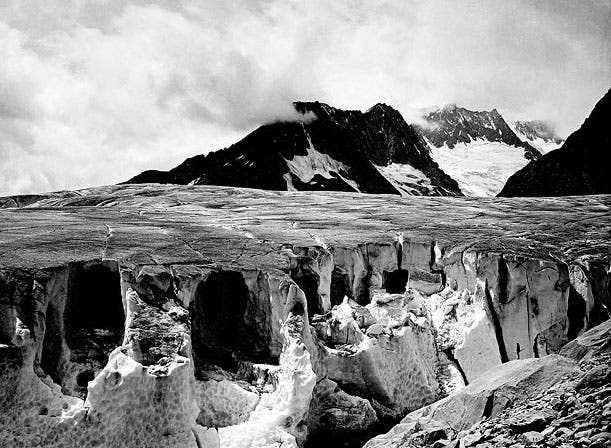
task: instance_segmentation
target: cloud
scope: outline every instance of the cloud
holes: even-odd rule
[[[31,192],[119,182],[147,168],[167,169],[189,156],[227,146],[260,124],[281,119],[301,119],[291,106],[293,100],[321,100],[339,107],[365,109],[380,101],[392,104],[411,122],[419,118],[418,108],[452,102],[475,109],[497,108],[512,118],[551,120],[565,134],[579,126],[598,98],[607,90],[611,72],[609,16],[611,3],[596,1],[573,2],[562,0],[505,2],[500,0],[462,2],[411,0],[308,0],[176,1],[110,0],[13,0],[0,5],[0,49],[4,57],[0,70],[0,194]]]
[[[0,193],[16,193],[78,187],[121,181],[146,168],[167,168],[192,155],[226,146],[254,127],[269,121],[305,119],[292,108],[292,99],[300,95],[285,72],[266,70],[253,56],[236,50],[224,51],[222,31],[206,28],[184,15],[155,6],[128,6],[104,28],[63,27],[34,41],[29,40],[26,32],[2,24],[1,43],[6,58],[0,74]]]

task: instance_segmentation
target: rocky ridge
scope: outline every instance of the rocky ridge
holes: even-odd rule
[[[530,144],[521,140],[515,133],[496,109],[489,111],[472,111],[454,104],[450,104],[427,114],[423,117],[426,123],[417,127],[419,131],[434,147],[441,147],[446,146],[451,149],[460,143],[467,144],[477,140],[484,140],[490,142],[497,142],[518,148],[522,148],[524,159],[535,160],[541,156],[540,152]]]
[[[443,172],[431,158],[424,141],[411,125],[407,124],[399,112],[388,105],[378,104],[367,111],[341,110],[320,102],[296,102],[295,107],[304,117],[303,122],[283,122],[263,125],[232,146],[209,154],[192,157],[169,171],[146,171],[130,179],[127,183],[162,183],[233,186],[276,190],[321,191],[325,190],[416,195],[461,195],[457,183]]]
[[[611,137],[608,131],[609,122],[611,117],[611,89],[603,97],[596,105],[590,115],[578,130],[571,134],[560,148],[546,154],[537,161],[533,161],[510,177],[499,195],[504,197],[527,196],[554,196],[600,194],[611,192],[611,178],[608,174],[607,166],[611,149]]]
[[[519,138],[535,147],[543,153],[546,153],[561,146],[564,140],[558,136],[552,124],[548,122],[539,120],[534,120],[530,121],[515,121],[510,125],[512,129]]]
[[[13,446],[172,446],[179,447],[314,446],[322,439],[357,446],[403,416],[477,380],[484,367],[499,366],[558,352],[565,343],[607,318],[610,303],[608,197],[537,199],[400,198],[395,195],[277,192],[202,186],[124,185],[1,200],[0,245],[0,440]]]
[[[451,104],[425,114],[421,123],[415,127],[428,144],[432,157],[446,173],[458,181],[461,191],[468,196],[494,196],[500,191],[508,178],[519,169],[525,166],[529,160],[537,160],[542,154],[528,139],[522,138],[505,120],[496,109],[489,111],[473,111]]]

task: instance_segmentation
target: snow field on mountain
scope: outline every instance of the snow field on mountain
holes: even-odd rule
[[[441,169],[458,182],[462,192],[468,196],[494,196],[500,192],[509,177],[528,163],[523,154],[523,149],[500,143],[477,140],[469,144],[460,143],[451,149],[446,146],[440,147],[430,146],[432,158],[438,163]]]

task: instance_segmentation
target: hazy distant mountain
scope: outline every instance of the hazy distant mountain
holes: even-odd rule
[[[590,115],[578,130],[574,132],[569,136],[561,147],[546,154],[538,160],[532,162],[509,178],[499,196],[558,196],[611,193],[610,157],[611,153],[611,135],[609,128],[611,121],[611,89],[603,97],[596,105]]]
[[[516,121],[511,124],[512,129],[521,140],[530,144],[538,149],[543,153],[546,153],[561,146],[564,141],[557,135],[553,125],[547,122],[539,120],[534,120],[532,121]]]
[[[377,104],[366,112],[338,109],[320,102],[299,102],[294,105],[299,112],[312,114],[317,118],[302,122],[282,122],[261,126],[240,141],[225,149],[191,158],[169,171],[146,171],[129,180],[128,183],[149,183],[205,184],[280,190],[332,190],[371,193],[390,193],[412,195],[461,195],[458,184],[435,163],[424,140],[414,127],[406,123],[398,111],[385,104]]]

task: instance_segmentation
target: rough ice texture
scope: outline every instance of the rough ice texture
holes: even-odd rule
[[[441,393],[475,381],[486,366],[557,352],[562,344],[607,318],[611,297],[609,273],[608,196],[534,200],[508,199],[404,198],[334,193],[286,193],[213,187],[138,186],[101,188],[0,201],[5,204],[29,204],[27,208],[0,210],[0,446],[162,446],[191,447],[302,446],[310,436],[356,432],[353,416],[358,415],[363,432],[436,400]]]
[[[566,376],[580,372],[576,362],[560,355],[550,355],[543,358],[513,361],[484,372],[480,378],[459,392],[428,406],[407,415],[402,422],[391,429],[388,433],[375,437],[366,444],[364,448],[386,448],[401,447],[411,433],[415,432],[414,425],[429,426],[436,424],[448,425],[455,431],[464,430],[485,418],[497,416],[506,408],[517,402],[534,397],[545,391]]]

